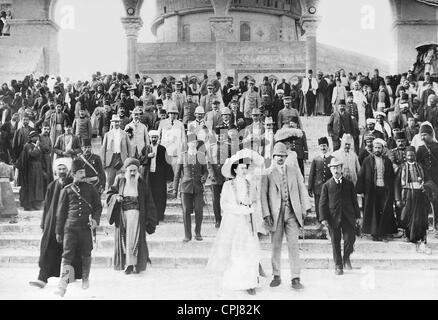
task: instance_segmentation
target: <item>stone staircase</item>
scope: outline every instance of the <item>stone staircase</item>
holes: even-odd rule
[[[183,243],[184,232],[182,222],[182,212],[180,199],[169,199],[164,221],[157,226],[155,234],[146,236],[150,252],[153,267],[174,268],[195,268],[205,266],[217,231],[214,226],[214,218],[211,200],[211,191],[207,187],[202,230],[204,241],[199,242],[194,240],[188,243]],[[7,220],[0,220],[0,267],[26,267],[37,268],[41,233],[40,224],[42,211],[24,211],[20,208],[18,224],[9,224]],[[352,257],[352,263],[355,268],[359,268],[367,266],[386,269],[438,269],[438,255],[425,255],[417,253],[414,245],[399,239],[385,243],[371,241],[365,237],[356,239],[355,252]],[[304,268],[313,269],[322,269],[333,268],[332,250],[326,232],[317,228],[316,217],[313,210],[305,219],[304,238],[300,235],[300,244],[301,256]],[[100,225],[97,230],[97,246],[93,251],[93,267],[103,267],[107,268],[112,267],[114,242],[114,226],[108,225],[108,215],[104,207]],[[309,154],[311,160],[318,152],[317,139],[326,134],[326,128],[327,118],[303,118],[303,125],[308,137]],[[269,271],[270,267],[271,246],[269,237],[262,237],[260,241],[262,265]],[[435,253],[438,249],[438,242],[430,232],[429,245]],[[286,244],[283,244],[283,265],[288,266]],[[306,165],[306,182],[309,169],[310,161]],[[18,188],[14,188],[15,197],[18,198]]]

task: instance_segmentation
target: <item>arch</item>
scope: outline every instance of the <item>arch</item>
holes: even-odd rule
[[[228,14],[231,3],[231,0],[211,0],[214,10],[216,16],[227,16]]]
[[[123,0],[123,2],[125,9],[125,15],[128,15],[126,11],[129,8],[134,8],[135,10],[134,17],[138,17],[140,16],[141,8],[143,4],[144,0]]]

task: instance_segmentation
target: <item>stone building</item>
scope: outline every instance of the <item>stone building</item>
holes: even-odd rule
[[[403,72],[412,66],[417,57],[416,47],[425,42],[438,43],[438,0],[390,0],[393,16],[394,58],[390,65],[384,61],[317,43],[316,35],[320,19],[318,8],[319,0],[156,0],[157,10],[151,29],[157,38],[157,43],[138,43],[138,32],[144,26],[140,13],[144,0],[122,0],[126,11],[120,20],[126,32],[128,65],[126,72],[131,75],[139,72],[159,79],[165,75],[178,76],[182,74],[201,76],[206,73],[212,76],[218,70],[225,76],[232,75],[237,80],[248,74],[258,79],[266,74],[286,78],[304,74],[307,69],[333,72],[342,68],[348,71],[367,71],[379,66],[382,74]],[[53,74],[59,73],[58,35],[59,27],[53,20],[57,0],[0,0],[0,8],[12,8],[14,18],[11,22],[11,37],[0,37],[0,80],[20,77],[31,72]]]

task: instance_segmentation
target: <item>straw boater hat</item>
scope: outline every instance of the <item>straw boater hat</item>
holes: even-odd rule
[[[224,115],[231,115],[231,112],[229,108],[228,107],[224,107],[225,108],[222,108],[221,113],[222,117]]]
[[[194,114],[205,114],[205,111],[203,107],[202,106],[198,106],[198,108],[197,106],[194,112]]]
[[[339,159],[335,157],[333,157],[330,162],[328,166],[329,167],[336,167],[344,164],[343,163],[340,159]]]
[[[176,103],[172,102],[170,102],[166,107],[166,111],[168,114],[171,113],[175,113],[179,114],[179,113]]]

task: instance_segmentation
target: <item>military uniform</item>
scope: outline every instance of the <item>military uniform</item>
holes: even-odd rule
[[[328,155],[321,156],[321,155],[313,159],[311,166],[309,175],[308,188],[309,191],[312,191],[314,197],[315,203],[315,209],[317,218],[319,219],[319,202],[321,194],[322,187],[332,176],[329,166],[331,160],[334,156]]]
[[[195,155],[190,155],[187,151],[182,154],[183,161],[178,164],[177,167],[174,179],[173,187],[176,192],[180,183],[181,187],[181,196],[183,211],[183,217],[185,232],[185,240],[189,240],[192,238],[191,227],[191,215],[195,210],[195,233],[197,237],[200,237],[201,227],[203,216],[203,202],[204,184],[207,178],[208,174],[205,156],[199,152]]]
[[[393,164],[394,172],[397,173],[398,167],[399,169],[401,165],[406,162],[405,148],[396,148],[389,150],[388,155],[388,156],[392,163]]]
[[[85,170],[86,176],[85,181],[93,185],[97,190],[100,196],[105,188],[106,182],[106,178],[101,159],[98,155],[94,154],[90,154],[88,157],[84,155],[80,156],[85,163]]]
[[[81,255],[82,259],[82,277],[83,283],[88,280],[91,264],[91,252],[93,248],[92,239],[92,233],[89,223],[89,216],[99,224],[102,208],[100,197],[95,187],[85,182],[75,182],[64,187],[61,192],[57,211],[56,234],[63,236],[62,273],[60,287],[65,292],[70,277],[69,273],[73,259],[77,253]]]
[[[302,174],[304,178],[304,160],[308,160],[308,154],[307,139],[304,131],[303,130],[303,135],[301,138],[295,139],[292,141],[291,146],[291,150],[296,152],[297,154],[297,158],[301,173],[303,173]]]

